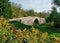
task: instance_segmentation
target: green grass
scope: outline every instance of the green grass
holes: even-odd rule
[[[60,29],[59,28],[55,28],[50,26],[40,25],[34,25],[33,27],[37,29],[38,29],[43,32],[47,32],[49,36],[52,36],[55,37],[53,36],[60,37],[59,33],[60,35]],[[9,22],[14,26],[15,26],[16,29],[26,29],[24,28],[29,29],[33,26],[23,24],[23,23],[18,22],[14,21],[15,22]]]
[[[51,27],[51,26],[39,25],[35,25],[37,26],[33,26],[43,32],[47,32],[50,37],[56,37],[60,38],[60,28]]]
[[[27,29],[29,29],[33,26],[29,25],[26,25],[20,22],[16,21],[13,21],[9,23],[14,27],[16,28],[14,29],[22,29],[22,30],[26,28]]]
[[[53,33],[60,33],[59,29],[58,31],[59,28],[55,28],[50,26],[48,26],[36,25],[37,26],[33,26],[38,29],[39,29],[44,32]]]

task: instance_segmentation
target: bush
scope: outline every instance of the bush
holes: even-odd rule
[[[0,18],[0,43],[52,43],[57,42],[58,43],[59,40],[60,42],[59,38],[55,37],[52,37],[52,35],[49,36],[47,32],[43,32],[33,27],[30,29],[26,29],[26,28],[22,30],[20,29],[16,29],[11,25],[7,22],[9,21],[7,21],[2,18],[1,20]],[[53,36],[54,36],[54,35],[53,34]],[[58,40],[57,41],[57,39],[58,39]]]
[[[11,27],[9,23],[5,20],[3,19],[5,18],[1,18],[0,21],[0,43],[11,43],[11,42],[13,39],[14,33],[13,35],[13,30],[10,29]]]

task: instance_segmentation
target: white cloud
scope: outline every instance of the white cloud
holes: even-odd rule
[[[51,8],[51,4],[52,0],[12,0],[14,1],[10,0],[13,2],[20,3],[21,4],[23,9],[35,9],[33,10],[37,11],[50,10]]]

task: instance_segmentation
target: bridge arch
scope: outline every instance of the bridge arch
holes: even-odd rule
[[[35,20],[34,18],[33,25],[35,25],[39,24],[39,20],[36,18]]]

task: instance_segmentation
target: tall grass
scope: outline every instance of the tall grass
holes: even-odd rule
[[[35,29],[32,25],[32,28],[28,29],[27,28],[23,29],[23,30],[19,28],[20,29],[14,29],[16,28],[11,25],[12,24],[7,23],[9,22],[7,21],[2,18],[0,20],[0,43],[60,43],[60,38],[58,38],[60,33],[59,33],[57,34],[53,34],[52,33],[49,37],[48,32],[43,32],[40,30],[36,28]],[[58,36],[56,38],[56,35]]]

